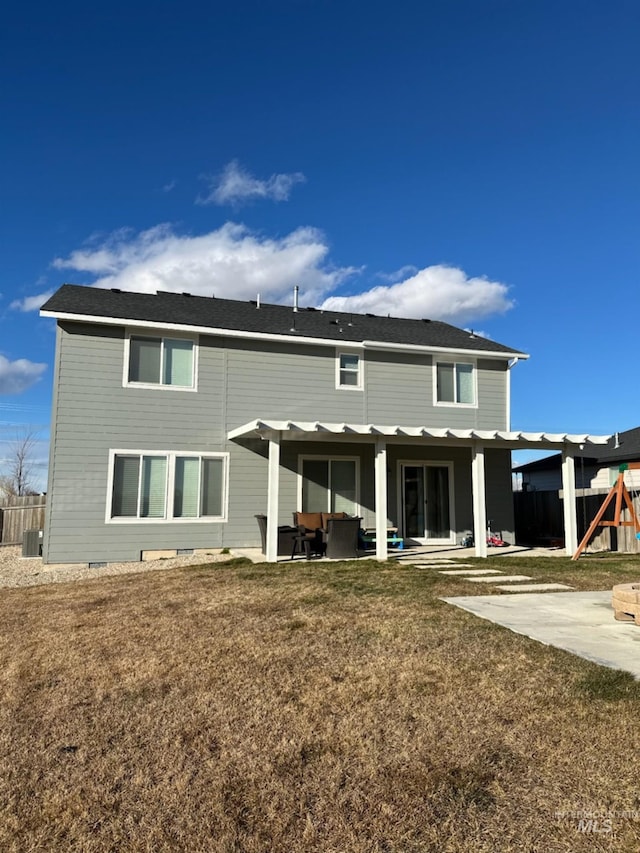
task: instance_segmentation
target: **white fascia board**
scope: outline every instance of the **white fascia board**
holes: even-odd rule
[[[286,335],[219,328],[185,324],[180,324],[113,317],[102,317],[91,315],[84,315],[65,312],[41,311],[40,316],[62,320],[103,325],[156,329],[194,334],[255,340],[282,341],[296,343],[312,344],[335,347],[339,345],[346,345],[344,341],[332,339],[316,338],[294,335]],[[348,342],[348,347],[362,349],[363,345],[359,342]]]
[[[529,354],[523,353],[515,353],[510,351],[502,352],[495,351],[446,347],[440,347],[424,345],[415,345],[364,340],[361,345],[365,348],[369,348],[382,350],[403,351],[431,352],[458,355],[473,356],[477,358],[496,358],[512,360],[525,360],[529,358]]]
[[[278,342],[296,343],[356,349],[368,349],[415,352],[429,352],[456,355],[470,355],[486,358],[515,359],[528,359],[530,355],[510,352],[500,352],[454,348],[371,341],[349,341],[339,338],[335,339],[319,338],[293,334],[278,334],[227,329],[222,328],[113,317],[109,317],[40,310],[40,316],[65,321],[82,322],[101,325],[121,326],[133,328],[158,329],[176,332],[253,340],[257,339]]]

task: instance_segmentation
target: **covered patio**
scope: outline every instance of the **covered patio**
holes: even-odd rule
[[[470,453],[473,529],[475,533],[474,556],[487,557],[488,551],[484,533],[487,527],[486,478],[485,455],[488,450],[545,450],[562,452],[562,481],[564,493],[564,514],[565,548],[567,555],[572,555],[577,547],[577,524],[574,456],[589,446],[606,444],[610,435],[603,436],[445,428],[371,424],[313,422],[258,419],[228,431],[228,439],[259,438],[268,443],[268,463],[266,560],[276,563],[280,496],[281,449],[285,442],[315,442],[368,445],[373,448],[375,529],[376,539],[375,555],[378,560],[386,560],[388,556],[387,529],[389,518],[388,452],[396,446],[434,448],[467,448]]]

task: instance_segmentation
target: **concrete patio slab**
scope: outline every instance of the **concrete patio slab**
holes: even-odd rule
[[[430,565],[465,565],[464,563],[460,564],[456,560],[441,558],[443,559],[433,558],[426,559],[422,558],[398,558],[408,563],[419,566]]]
[[[531,576],[519,575],[501,575],[499,576],[473,577],[468,577],[468,580],[475,583],[491,583],[498,580],[502,583],[514,583],[528,580],[532,580]]]
[[[610,591],[597,592],[519,593],[495,596],[463,596],[442,598],[448,603],[521,634],[610,668],[628,671],[640,681],[640,628],[632,623],[617,622],[614,618]]]
[[[499,570],[491,569],[457,569],[453,570],[439,570],[439,574],[454,576],[476,576],[489,575],[493,576],[497,579],[504,579],[504,573]]]
[[[553,590],[557,591],[574,589],[571,586],[560,583],[535,583],[529,584],[523,583],[516,586],[503,585],[505,586],[497,585],[496,588],[502,591],[510,592],[515,591],[519,593],[526,592],[534,592],[548,590]]]

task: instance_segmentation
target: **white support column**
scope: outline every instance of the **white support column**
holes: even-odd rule
[[[485,464],[484,447],[474,444],[472,451],[472,489],[475,551],[477,557],[487,558],[486,532],[487,528],[486,507]]]
[[[567,556],[572,556],[577,549],[578,544],[575,477],[575,462],[574,457],[567,449],[563,449],[562,473],[563,495],[564,529],[565,533],[565,546]]]
[[[266,562],[277,562],[278,538],[279,498],[280,438],[280,432],[271,432],[268,436],[269,445],[268,468],[267,522],[266,551]]]
[[[382,438],[377,438],[375,450],[375,503],[376,525],[376,558],[382,561],[386,560],[388,555],[387,540],[387,518],[388,514],[387,501],[387,460],[386,441]]]

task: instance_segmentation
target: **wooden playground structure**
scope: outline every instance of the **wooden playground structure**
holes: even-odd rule
[[[640,539],[640,524],[634,508],[632,499],[624,482],[624,475],[627,470],[640,470],[640,462],[621,463],[616,482],[608,494],[586,533],[572,557],[572,560],[577,560],[587,545],[597,527],[601,526],[616,527],[634,527],[636,538]],[[607,508],[615,496],[615,503],[614,516],[613,520],[602,520]],[[622,520],[623,500],[629,512],[630,520]]]

